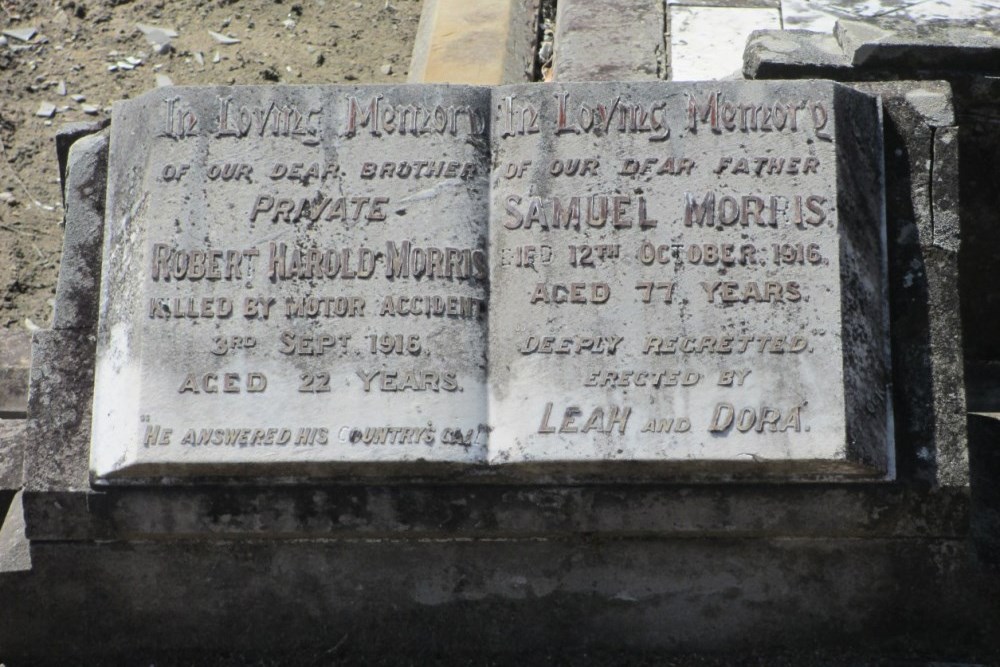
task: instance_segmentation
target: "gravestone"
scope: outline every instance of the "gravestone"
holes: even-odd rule
[[[880,116],[875,99],[829,81],[792,83],[632,84],[569,84],[511,87],[495,91],[495,161],[492,228],[491,367],[493,461],[635,460],[670,461],[736,473],[747,462],[753,471],[868,474],[888,469],[888,352]]]
[[[487,88],[448,86],[167,88],[116,105],[112,125],[91,465],[97,483],[194,477],[304,477],[346,474],[528,476],[542,469],[564,473],[632,475],[615,464],[648,463],[641,475],[778,476],[803,479],[891,474],[880,118],[876,99],[830,82],[699,84],[568,84]]]
[[[312,474],[316,462],[473,461],[481,458],[486,436],[486,351],[488,183],[488,88],[437,86],[363,87],[270,87],[224,89],[164,89],[116,106],[112,125],[107,230],[95,402],[93,469],[99,477],[172,475],[184,472],[217,475],[240,471],[267,475]]]

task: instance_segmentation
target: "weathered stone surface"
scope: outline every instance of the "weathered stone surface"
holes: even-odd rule
[[[69,150],[65,192],[66,220],[65,238],[59,278],[60,288],[57,293],[52,329],[81,329],[94,332],[97,321],[104,224],[108,137],[105,132],[82,137],[76,141]]]
[[[899,479],[894,483],[722,484],[650,483],[649,465],[631,467],[628,476],[647,483],[575,484],[244,484],[110,487],[95,493],[86,483],[87,428],[71,418],[79,386],[88,387],[93,345],[78,330],[39,334],[33,405],[42,419],[56,418],[26,469],[42,481],[23,495],[26,537],[32,538],[32,572],[0,573],[0,643],[7,663],[127,662],[167,654],[181,662],[221,654],[220,665],[276,654],[275,664],[372,657],[439,660],[442,653],[480,659],[485,651],[563,662],[572,651],[609,651],[611,665],[640,652],[700,650],[759,656],[779,646],[796,652],[789,665],[849,645],[860,652],[961,657],[980,663],[1000,649],[999,580],[985,575],[977,559],[996,558],[996,447],[969,453],[993,457],[993,466],[973,465],[972,509],[966,487],[931,490],[940,443],[962,415],[962,399],[938,367],[954,352],[947,314],[954,316],[954,252],[933,245],[931,181],[949,170],[932,162],[935,130],[925,119],[929,107],[943,123],[941,99],[906,92],[943,90],[927,82],[867,88],[885,98],[890,226],[894,314],[913,312],[897,326],[907,368],[895,367],[896,402],[921,418],[918,429],[896,434],[902,459]],[[996,426],[978,433],[979,442],[995,443]],[[903,209],[903,202],[918,202],[919,213]]]
[[[30,397],[24,450],[25,488],[28,492],[67,491],[86,491],[90,488],[87,464],[91,427],[91,404],[94,388],[94,362],[95,338],[94,333],[78,330],[47,330],[34,333]]]
[[[554,43],[553,78],[557,81],[655,80],[663,77],[665,52],[664,7],[661,3],[643,2],[618,3],[612,7],[600,0],[561,0],[557,5],[556,30]]]
[[[581,463],[580,474],[599,473],[602,461],[698,462],[709,472],[720,463],[745,462],[723,474],[886,474],[890,435],[884,393],[886,366],[879,159],[868,141],[880,131],[873,102],[823,83],[808,88],[674,88],[609,85],[596,92],[634,97],[647,116],[629,131],[626,117],[576,176],[551,170],[600,144],[557,112],[550,89],[515,87],[495,89],[493,209],[498,215],[490,258],[485,255],[487,138],[468,141],[447,137],[448,111],[440,112],[445,136],[395,138],[404,146],[447,158],[454,174],[429,188],[369,160],[398,127],[396,104],[466,104],[471,139],[485,130],[485,89],[431,88],[206,89],[152,94],[121,106],[113,134],[97,382],[91,467],[99,478],[193,474],[324,475],[323,462]],[[613,216],[561,247],[548,234],[515,242],[525,218],[580,195],[595,196]],[[267,130],[252,140],[253,110],[266,102],[316,124],[296,135]],[[491,371],[496,374],[491,401],[486,398],[485,293],[487,264],[492,262]],[[455,310],[452,320],[412,316],[405,302],[419,285],[421,302]],[[748,94],[779,109],[749,120],[732,109]],[[641,153],[669,138],[676,156],[656,166]],[[591,87],[554,88],[563,105],[595,93]],[[313,151],[317,193],[304,198],[301,180]],[[303,306],[332,285],[353,290],[316,307]],[[543,272],[525,271],[533,252],[552,253]],[[364,194],[353,214],[330,199],[333,186],[345,200]],[[573,359],[588,350],[614,360],[614,368]],[[684,324],[673,339],[658,321],[679,314]],[[218,162],[245,149],[253,145],[255,161]],[[162,141],[163,151],[137,152],[133,142]],[[748,148],[736,124],[749,124],[758,144]],[[568,337],[550,351],[547,336],[562,329]],[[551,195],[532,213],[528,192]],[[622,336],[624,323],[639,323],[641,335]],[[539,398],[564,391],[566,406]],[[717,236],[732,224],[740,243]],[[454,291],[430,296],[444,279]],[[290,166],[289,150],[300,151],[300,167]],[[338,406],[316,421],[319,406]],[[588,299],[596,311],[573,307]],[[767,197],[753,194],[768,180]],[[702,345],[697,358],[684,345]]]
[[[59,169],[60,181],[62,185],[64,208],[66,203],[65,198],[65,193],[69,164],[69,153],[72,146],[77,140],[88,135],[97,133],[109,125],[111,119],[103,119],[95,122],[81,122],[67,123],[61,126],[56,134],[56,150]]]
[[[852,65],[833,35],[813,32],[806,30],[769,30],[755,30],[748,38],[743,56],[743,72],[747,78],[782,78],[785,72],[801,73],[805,68],[811,77],[834,78],[850,69]],[[797,76],[789,78],[802,78]]]
[[[996,208],[996,190],[982,185],[991,182],[997,133],[984,132],[980,121],[995,104],[996,94],[975,94],[988,88],[989,77],[971,85],[964,74],[959,79],[966,118],[960,118],[961,162],[955,161],[954,141],[956,117],[950,84],[940,81],[889,81],[851,84],[860,90],[881,96],[885,113],[888,237],[893,240],[889,266],[897,467],[900,477],[936,485],[963,487],[969,483],[969,442],[967,433],[963,349],[972,359],[996,349],[995,336],[986,335],[998,311],[988,304],[999,301],[993,280],[980,278],[993,273],[994,260],[990,245],[997,235],[995,225],[982,224]],[[894,78],[913,70],[909,61],[900,60],[870,68],[853,67],[837,75],[854,80],[879,76]],[[745,72],[749,76],[809,77],[816,73],[816,64],[805,61],[772,70],[762,64]],[[961,249],[953,222],[958,189],[963,192]],[[782,61],[783,56],[770,54],[758,62]],[[950,68],[946,59],[937,63],[937,71]],[[943,212],[941,226],[936,225],[935,210]],[[956,299],[963,305],[960,313],[955,310]],[[963,263],[961,289],[959,264]]]
[[[782,5],[781,0],[667,0],[665,5],[669,6],[720,7],[737,9],[758,8],[762,8],[781,9]]]
[[[969,426],[971,477],[970,482],[972,507],[970,533],[980,558],[1000,572],[1000,485],[996,484],[1000,476],[1000,410],[990,413],[969,415]]]
[[[22,492],[17,492],[7,510],[4,518],[0,519],[0,576],[7,573],[31,570],[31,561],[28,541],[25,536],[25,528],[22,501]]]
[[[935,128],[932,151],[932,162],[937,168],[932,175],[932,189],[931,212],[933,223],[933,243],[936,247],[956,253],[960,247],[959,197],[959,180],[952,171],[959,165],[959,127],[940,127]],[[912,104],[915,96],[912,92],[906,99]]]
[[[487,435],[486,348],[489,88],[426,86],[204,88],[155,91],[116,106],[112,129],[91,466],[98,477],[248,473],[311,474],[318,462],[471,462],[482,460]]]
[[[997,249],[1000,245],[1000,225],[996,224],[996,213],[1000,208],[1000,162],[997,158],[1000,151],[1000,77],[960,77],[954,81],[957,123],[960,127],[959,137],[960,179],[960,217],[962,242],[959,258],[962,316],[965,327],[963,340],[967,361],[1000,362],[1000,281],[996,280],[997,262]]]
[[[482,662],[486,655],[502,664],[563,664],[573,652],[611,650],[609,665],[628,663],[633,651],[702,651],[733,654],[733,662],[783,646],[813,657],[819,651],[844,648],[909,656],[981,656],[998,646],[997,582],[977,572],[968,541],[927,538],[892,540],[601,539],[589,536],[573,540],[469,540],[221,541],[199,543],[37,544],[32,547],[33,571],[29,577],[0,577],[0,599],[7,601],[0,625],[5,661],[37,663],[20,657],[66,656],[65,663],[115,656],[124,664],[161,651],[189,651],[186,665],[214,652],[230,652],[218,664],[233,664],[232,654],[277,656],[274,664],[325,664],[333,660],[359,664],[413,662]],[[776,664],[803,664],[795,659]]]
[[[23,419],[0,419],[0,491],[15,490],[21,488],[22,480],[23,451],[24,447],[24,435],[27,421]]]
[[[490,319],[491,463],[669,461],[765,472],[770,466],[816,473],[881,474],[888,471],[887,360],[880,124],[875,100],[827,82],[778,84],[571,84],[503,89],[500,120],[494,124],[497,169],[493,177],[492,286]],[[765,130],[754,121],[736,120],[740,103],[750,110],[777,107],[783,118]],[[538,132],[525,131],[516,123],[538,113]],[[785,105],[802,107],[793,130]],[[619,107],[647,122],[618,120]]]
[[[681,6],[668,6],[668,23],[670,34],[669,69],[671,81],[701,81],[715,79],[738,79],[742,64],[740,47],[745,44],[752,31],[766,29],[781,29],[781,14],[779,9],[771,7]]]
[[[941,78],[947,73],[963,77],[973,72],[992,74],[1000,72],[1000,36],[981,21],[917,21],[880,17],[861,21],[839,18],[833,28],[833,35],[802,30],[760,30],[751,36],[744,54],[744,73],[747,78],[807,78],[822,77],[852,80],[870,80],[906,78]]]
[[[995,17],[996,7],[992,0],[964,0],[957,2],[950,0],[840,0],[781,0],[782,22],[785,29],[803,29],[827,33],[832,31],[837,20],[869,21],[890,18],[913,25],[936,23],[940,25],[963,20],[978,20],[982,26]]]
[[[28,495],[27,516],[32,541],[112,541],[130,537],[160,540],[279,539],[423,539],[561,539],[584,535],[600,535],[607,540],[650,536],[679,538],[812,539],[836,537],[857,539],[938,537],[959,540],[967,534],[970,513],[967,489],[946,489],[930,495],[904,486],[875,483],[803,485],[705,484],[684,485],[647,482],[643,484],[539,485],[427,484],[380,485],[342,484],[329,488],[289,485],[255,489],[244,486],[110,488],[99,493]]]
[[[1000,47],[1000,35],[994,30],[975,21],[963,24],[959,22],[913,22],[906,19],[876,21],[860,21],[838,20],[834,33],[844,52],[856,67],[932,67],[962,70],[1000,71],[1000,61],[996,55]]]
[[[410,83],[452,83],[486,85],[530,81],[534,72],[534,53],[540,0],[427,0],[423,5],[408,76]]]
[[[23,418],[26,414],[28,391],[28,375],[31,363],[31,334],[27,331],[4,331],[0,336],[0,418],[15,419]]]
[[[953,150],[935,151],[937,133],[954,131],[931,123],[951,122],[949,86],[943,82],[903,82],[857,83],[855,87],[882,98],[886,124],[886,185],[888,234],[894,240],[890,260],[890,303],[896,424],[897,460],[901,475],[945,486],[966,486],[969,478],[961,314],[954,309],[959,290],[958,253],[954,236],[945,236],[947,242],[940,245],[941,231],[935,232],[934,209],[953,210],[959,171]],[[932,109],[931,117],[922,113]],[[945,181],[936,187],[933,181]]]

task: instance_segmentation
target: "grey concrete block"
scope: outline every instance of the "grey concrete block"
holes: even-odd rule
[[[959,71],[971,71],[1000,72],[1000,33],[979,22],[915,22],[903,19],[881,19],[877,21],[853,21],[841,19],[835,26],[834,35],[853,66],[867,69],[892,67],[949,69]]]
[[[77,329],[92,331],[96,330],[101,270],[101,252],[103,245],[108,139],[106,132],[85,136],[74,143],[69,152],[69,168],[65,191],[66,213],[65,237],[52,328],[56,330],[65,329]]]
[[[758,31],[749,40],[744,56],[744,73],[747,78],[789,78],[824,77],[848,80],[909,77],[918,78],[925,72],[967,74],[973,72],[1000,73],[1000,35],[980,22],[964,21],[939,21],[917,22],[900,19],[881,18],[863,21],[838,20],[831,35],[802,30]]]
[[[958,187],[958,167],[953,150],[934,155],[936,128],[928,123],[947,118],[936,111],[930,119],[922,114],[927,94],[948,95],[948,85],[940,81],[857,83],[857,88],[882,97],[886,123],[887,221],[892,247],[890,254],[890,303],[898,464],[904,477],[912,476],[942,486],[964,486],[969,483],[961,315],[955,307],[959,295],[957,239],[951,236],[943,246],[936,243],[934,224],[935,191],[956,192]],[[938,205],[952,211],[952,205],[946,197]],[[945,181],[935,188],[934,179]]]
[[[561,0],[557,6],[553,67],[555,81],[574,81],[654,80],[664,77],[665,25],[664,4],[652,2],[629,2],[610,5],[602,0]]]
[[[0,630],[5,659],[64,656],[77,663],[102,654],[132,665],[136,656],[167,648],[197,656],[223,651],[263,654],[279,651],[287,663],[323,664],[351,656],[347,664],[422,662],[503,660],[504,656],[558,657],[573,651],[613,650],[620,658],[634,651],[706,651],[753,656],[780,646],[808,652],[850,645],[857,650],[962,655],[995,647],[1000,635],[997,582],[976,572],[968,542],[930,538],[898,540],[815,540],[649,539],[353,541],[78,544],[33,544],[31,577],[0,577],[0,599],[6,600]]]
[[[833,36],[805,30],[759,30],[752,33],[745,48],[743,71],[747,79],[783,78],[785,73],[798,73],[794,78],[802,78],[804,72],[809,72],[806,76],[818,78],[836,78],[851,70],[851,63]]]
[[[960,193],[961,251],[959,255],[962,317],[967,324],[963,338],[966,358],[971,361],[1000,361],[1000,282],[997,278],[997,250],[1000,246],[1000,227],[997,223],[997,213],[1000,209],[1000,134],[1000,77],[960,77],[953,81],[956,104],[956,123],[959,127]]]
[[[69,153],[72,146],[77,140],[90,134],[96,133],[110,124],[110,119],[104,119],[93,122],[75,122],[62,125],[56,133],[56,150],[63,195],[63,202],[65,207],[65,190],[68,173],[69,161]]]
[[[563,539],[584,535],[600,535],[608,539],[634,539],[653,536],[679,538],[761,538],[816,539],[833,537],[859,539],[912,538],[930,535],[954,540],[965,537],[969,519],[969,497],[966,489],[944,489],[930,495],[893,484],[820,485],[592,485],[531,487],[524,485],[377,485],[343,484],[331,488],[290,486],[263,488],[236,486],[110,489],[101,493],[60,493],[29,494],[25,506],[32,541],[205,540],[370,539],[400,540],[469,539]]]
[[[935,141],[936,132],[953,125],[951,87],[944,81],[887,81],[852,84],[858,89],[882,97],[886,138],[885,157],[887,218],[890,247],[889,283],[896,433],[897,471],[901,479],[918,480],[935,485],[963,487],[968,484],[969,475],[963,358],[962,314],[954,307],[959,300],[959,256],[950,216],[959,186],[959,166],[950,145]],[[936,243],[934,228],[935,189],[942,196],[936,205],[944,209],[946,224]],[[783,76],[794,78],[814,75],[815,67],[805,62],[780,71]],[[760,67],[748,70],[748,75],[761,76],[768,70]],[[934,145],[939,145],[938,163],[935,159]],[[950,129],[941,136],[950,137]]]
[[[31,561],[29,543],[25,535],[25,528],[22,501],[22,492],[18,492],[14,497],[4,517],[0,522],[0,577],[6,573],[27,571],[31,569]]]
[[[934,245],[945,250],[958,253],[960,242],[959,194],[960,187],[959,180],[954,173],[959,164],[959,127],[936,127],[933,137],[932,160],[933,165],[931,207]]]
[[[94,358],[96,338],[93,333],[77,330],[47,330],[35,333],[28,420],[25,444],[25,488],[29,491],[76,491],[89,489],[88,465],[91,425],[91,404],[93,392]]]

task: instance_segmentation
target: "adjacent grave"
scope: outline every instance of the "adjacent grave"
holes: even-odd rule
[[[721,474],[884,475],[891,469],[880,118],[876,99],[831,82],[578,84],[487,88],[448,86],[165,88],[117,105],[113,118],[91,464],[97,482],[232,475],[322,476],[349,469],[425,473],[472,465],[487,476],[538,466],[601,472],[617,461],[655,463],[651,470]]]

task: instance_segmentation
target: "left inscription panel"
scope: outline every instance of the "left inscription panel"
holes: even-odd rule
[[[330,464],[384,462],[470,463],[483,461],[487,444],[486,361],[489,89],[461,86],[272,86],[161,89],[115,106],[112,127],[91,458],[95,482],[192,476],[327,474]]]

